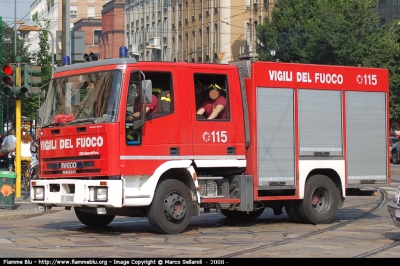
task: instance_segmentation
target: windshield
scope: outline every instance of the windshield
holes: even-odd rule
[[[118,112],[119,102],[121,90],[121,83],[122,75],[120,71],[114,70],[113,71],[95,72],[82,75],[78,75],[53,79],[51,83],[46,101],[45,108],[42,119],[42,126],[84,123],[104,123],[115,122]]]

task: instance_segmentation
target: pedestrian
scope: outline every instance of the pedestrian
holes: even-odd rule
[[[2,147],[4,147],[6,143],[10,148],[10,150],[7,154],[8,161],[8,165],[9,171],[13,171],[14,165],[14,157],[12,151],[12,147],[14,147],[16,142],[15,132],[14,129],[9,129],[8,134],[3,140],[2,145]]]
[[[22,128],[21,133],[21,151],[20,156],[21,162],[23,161],[27,161],[30,165],[30,163],[32,159],[31,147],[33,142],[33,137],[29,134],[27,129],[26,128]],[[16,147],[16,142],[11,150],[15,151]]]

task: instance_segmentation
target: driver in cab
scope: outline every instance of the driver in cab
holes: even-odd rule
[[[131,95],[136,95],[136,97],[134,101],[133,109],[133,113],[128,112],[127,117],[127,121],[134,121],[138,119],[140,119],[140,107],[141,107],[139,94],[137,85],[135,84],[130,84],[129,93],[129,99]],[[158,111],[158,98],[153,93],[152,96],[152,100],[151,102],[146,104],[145,107],[146,117]]]

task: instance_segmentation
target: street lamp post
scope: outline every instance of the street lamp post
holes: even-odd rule
[[[14,53],[16,58],[17,54],[17,33],[16,28],[18,24],[22,24],[25,23],[24,20],[21,20],[17,22],[16,19],[16,12],[15,14],[15,19],[14,34]],[[15,4],[16,6],[16,1]]]
[[[44,29],[39,28],[41,27],[36,26],[20,25],[19,30],[22,33],[27,34],[32,31],[36,31],[36,32],[40,31],[44,31],[49,33],[51,38],[51,73],[53,76],[54,70],[54,38],[52,33],[51,32],[51,31]]]

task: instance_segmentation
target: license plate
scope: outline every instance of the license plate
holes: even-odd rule
[[[395,216],[396,218],[400,218],[400,210],[395,210]]]
[[[61,203],[73,203],[74,201],[74,195],[61,195]]]

